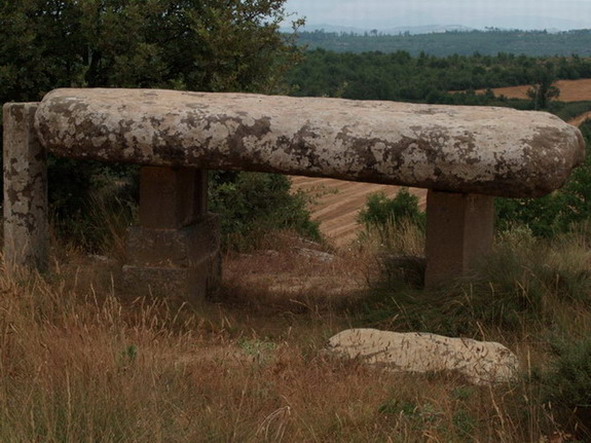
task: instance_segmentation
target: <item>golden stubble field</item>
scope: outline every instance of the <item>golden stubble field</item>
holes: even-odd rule
[[[558,99],[565,102],[573,102],[578,101],[591,100],[591,79],[580,79],[578,80],[558,80],[555,84],[561,91],[560,95]],[[492,89],[496,96],[504,95],[509,98],[527,99],[527,92],[531,85],[520,85],[520,86],[496,88]],[[480,90],[477,90],[476,93],[485,93],[484,89]]]

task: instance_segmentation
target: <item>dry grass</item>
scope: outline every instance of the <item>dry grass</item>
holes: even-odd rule
[[[560,430],[539,400],[535,385],[524,381],[511,386],[476,389],[457,377],[438,375],[419,376],[392,374],[332,358],[321,352],[328,337],[356,321],[351,308],[357,306],[372,257],[366,248],[337,252],[332,261],[302,255],[302,249],[323,249],[288,236],[273,240],[274,248],[244,256],[227,256],[223,299],[217,303],[186,305],[173,300],[152,300],[139,294],[118,294],[112,284],[113,263],[90,259],[74,251],[65,251],[51,273],[45,277],[2,271],[0,283],[0,441],[286,441],[516,441],[540,441],[540,437]],[[517,350],[524,362],[537,353],[536,342],[522,342]]]

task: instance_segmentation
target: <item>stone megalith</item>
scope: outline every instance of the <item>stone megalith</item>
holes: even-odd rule
[[[357,101],[327,98],[302,98],[226,93],[210,93],[133,89],[58,89],[47,94],[35,113],[35,128],[11,126],[5,137],[19,140],[17,150],[27,148],[15,131],[25,131],[32,141],[34,136],[47,151],[64,157],[141,164],[140,229],[131,230],[128,244],[129,262],[126,268],[136,281],[182,274],[190,287],[194,283],[192,276],[219,270],[219,235],[204,235],[204,231],[217,232],[215,219],[207,216],[205,169],[258,171],[334,178],[348,180],[429,188],[427,209],[426,284],[431,287],[461,275],[491,249],[493,229],[493,197],[539,197],[563,186],[573,168],[584,160],[584,141],[579,131],[551,114],[490,107],[437,106],[379,101]],[[167,243],[185,246],[167,249],[163,258],[157,257],[159,245]],[[206,250],[199,256],[190,251],[196,243]],[[10,259],[16,252],[5,249]],[[5,223],[14,223],[9,213]],[[171,228],[179,232],[169,238]]]
[[[429,105],[379,101],[360,101],[326,98],[302,98],[226,93],[205,93],[132,89],[57,89],[44,98],[36,115],[36,125],[43,144],[53,153],[69,157],[135,163],[154,166],[244,170],[327,177],[348,180],[418,187],[453,193],[494,195],[508,197],[539,197],[562,186],[573,168],[583,161],[584,144],[580,131],[549,113],[512,110],[507,108]]]

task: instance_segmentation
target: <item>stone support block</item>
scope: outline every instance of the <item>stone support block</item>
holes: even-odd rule
[[[46,151],[39,141],[34,125],[34,118],[39,103],[6,103],[3,108],[3,128],[4,200],[4,261],[9,266],[22,266],[43,271],[48,267],[48,249],[49,243],[47,193],[47,168]]]
[[[146,166],[141,169],[140,176],[140,224],[145,227],[160,228],[178,228],[192,224],[207,211],[207,171],[194,168],[178,168]]]
[[[494,198],[490,196],[441,192],[429,190],[427,198],[427,229],[426,256],[427,260],[425,282],[426,287],[432,287],[447,283],[465,274],[480,259],[492,251],[494,228]]]
[[[132,227],[128,230],[127,245],[127,264],[135,266],[160,267],[190,267],[195,263],[200,261],[211,252],[220,251],[219,216],[210,213],[202,217],[198,222],[186,227],[178,229],[160,229],[137,226]]]
[[[124,287],[150,291],[162,295],[188,296],[193,299],[202,299],[211,294],[219,285],[221,274],[221,260],[219,218],[213,214],[209,214],[191,226],[180,229],[157,229],[138,227],[131,228],[129,233],[126,265],[122,266]]]
[[[218,216],[207,212],[207,171],[191,168],[142,167],[140,179],[140,224],[128,230],[126,263],[123,267],[123,281],[126,288],[144,289],[160,295],[173,295],[188,296],[194,299],[201,299],[212,293],[219,284],[221,274],[220,225]]]

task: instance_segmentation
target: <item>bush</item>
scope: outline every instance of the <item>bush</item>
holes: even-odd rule
[[[210,173],[209,201],[211,211],[221,215],[223,241],[226,248],[240,250],[256,247],[269,231],[280,229],[291,229],[300,234],[315,240],[320,240],[319,224],[310,220],[310,214],[306,207],[308,199],[303,192],[290,193],[291,184],[288,177],[276,174],[241,172],[218,172]]]
[[[552,349],[556,357],[550,369],[541,375],[544,396],[546,401],[551,403],[553,409],[557,410],[575,422],[573,428],[580,428],[587,438],[591,438],[591,338],[586,337],[575,341],[566,339],[555,341],[552,345]]]
[[[552,240],[534,237],[527,228],[519,227],[506,232],[500,238],[494,252],[484,260],[468,275],[445,288],[418,291],[402,279],[395,280],[398,275],[385,265],[381,280],[374,285],[374,296],[368,307],[366,319],[379,324],[391,324],[393,320],[403,329],[425,331],[449,335],[481,335],[481,326],[489,329],[515,332],[533,330],[548,326],[567,327],[569,309],[575,310],[591,306],[590,236],[583,231],[565,234]]]
[[[393,198],[389,198],[382,192],[375,193],[370,195],[367,200],[366,207],[361,210],[359,214],[358,220],[367,227],[385,226],[390,223],[398,226],[407,221],[423,225],[425,220],[425,215],[420,209],[418,205],[419,200],[418,197],[410,193],[407,188],[401,188],[397,195]]]
[[[571,230],[576,224],[591,218],[591,122],[587,122],[580,127],[587,142],[587,156],[584,164],[575,170],[563,188],[551,194],[539,199],[506,199],[500,198],[496,199],[498,228],[502,231],[515,224],[527,225],[536,236],[548,237]]]

